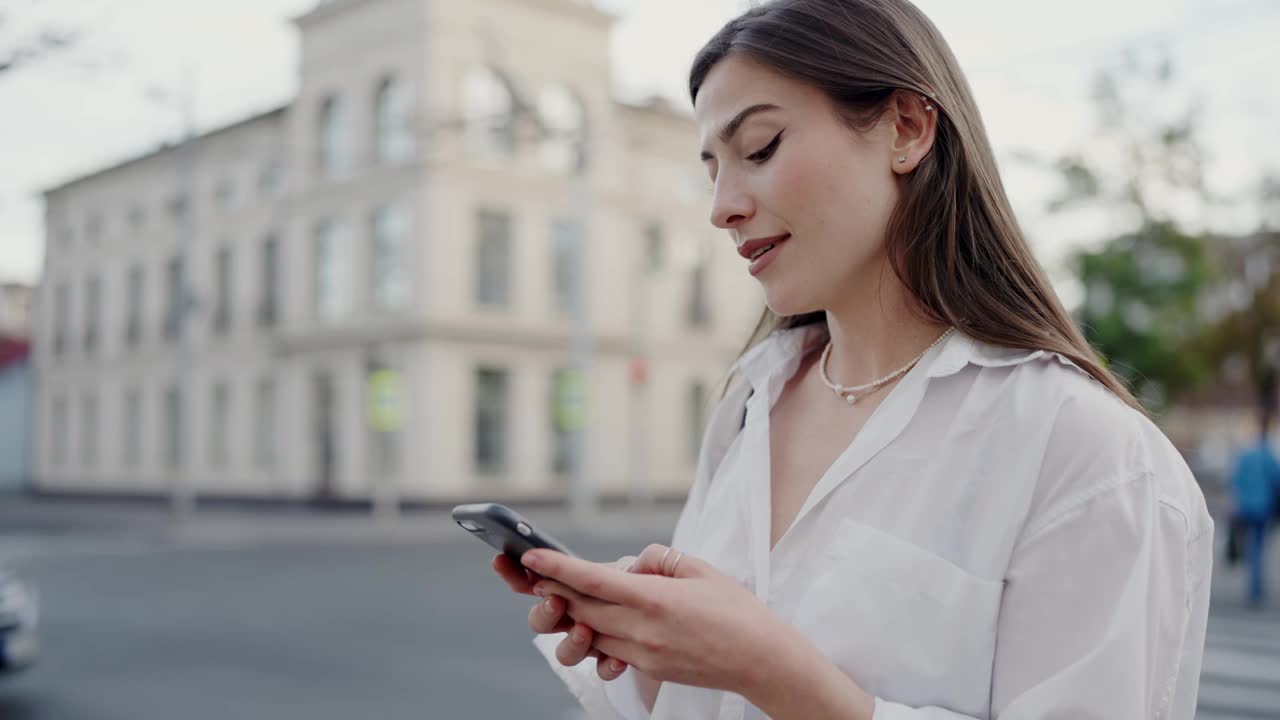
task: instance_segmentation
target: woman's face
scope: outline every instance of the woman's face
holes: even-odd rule
[[[702,158],[714,184],[711,223],[728,231],[740,251],[750,253],[778,238],[783,241],[754,261],[743,259],[743,265],[763,286],[768,307],[780,316],[827,310],[875,281],[884,262],[885,226],[898,201],[900,191],[892,165],[893,123],[885,119],[865,135],[854,132],[837,117],[832,102],[819,90],[776,73],[746,58],[729,56],[712,67],[698,93],[694,111],[702,142]]]

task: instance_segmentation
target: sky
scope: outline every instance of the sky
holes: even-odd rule
[[[1014,207],[1043,262],[1061,278],[1064,257],[1088,238],[1105,237],[1111,218],[1051,218],[1042,208],[1055,187],[1050,176],[1010,160],[1021,150],[1051,156],[1075,148],[1088,149],[1095,120],[1089,91],[1095,69],[1131,47],[1149,50],[1167,46],[1178,71],[1177,94],[1200,105],[1211,181],[1227,198],[1244,197],[1266,168],[1280,172],[1280,145],[1271,138],[1280,118],[1280,96],[1273,76],[1280,57],[1280,3],[1275,0],[916,0],[947,38],[973,86]],[[17,34],[52,23],[81,30],[83,40],[73,48],[35,60],[0,77],[0,281],[38,282],[43,255],[41,190],[141,153],[180,136],[179,113],[157,97],[182,81],[185,68],[195,77],[197,119],[202,128],[216,127],[288,101],[296,89],[297,37],[291,19],[311,8],[311,0],[0,0],[0,49]],[[610,50],[616,96],[628,100],[659,94],[687,108],[684,86],[689,60],[704,41],[747,4],[741,0],[594,0],[618,17]],[[1211,209],[1198,220],[1231,231],[1248,230],[1256,220],[1246,203]]]

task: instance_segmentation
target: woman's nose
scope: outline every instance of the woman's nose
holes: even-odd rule
[[[718,183],[712,201],[710,222],[715,226],[722,229],[732,229],[742,224],[750,219],[754,213],[754,205],[747,194],[727,184]]]

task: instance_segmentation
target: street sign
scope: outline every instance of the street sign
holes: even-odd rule
[[[366,414],[369,427],[378,432],[394,432],[400,430],[403,424],[405,415],[405,402],[402,376],[398,371],[382,369],[370,373],[366,385]]]
[[[586,405],[585,388],[581,373],[575,371],[567,370],[557,373],[555,389],[555,421],[558,429],[566,431],[580,430],[585,424]]]

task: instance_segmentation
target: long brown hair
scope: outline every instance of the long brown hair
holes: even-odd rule
[[[892,268],[930,320],[950,324],[973,338],[996,345],[1062,353],[1126,403],[1145,412],[1128,388],[1105,368],[1063,306],[1025,240],[1007,198],[975,100],[956,59],[934,24],[908,0],[773,0],[730,21],[698,52],[690,71],[689,90],[693,102],[712,67],[729,55],[739,55],[827,93],[852,131],[863,132],[875,126],[894,92],[907,90],[930,98],[938,113],[934,147],[906,179],[902,199],[889,220],[886,242]],[[766,308],[746,347],[750,347],[776,329],[825,321],[825,312],[782,317]]]

